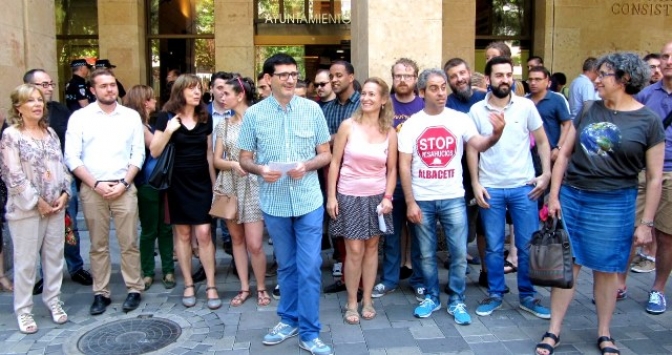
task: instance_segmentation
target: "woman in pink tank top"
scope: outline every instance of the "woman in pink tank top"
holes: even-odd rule
[[[392,214],[392,195],[396,184],[397,150],[397,134],[392,126],[393,116],[388,86],[381,78],[369,78],[364,83],[361,94],[360,105],[351,118],[342,122],[335,138],[333,150],[333,156],[329,172],[327,192],[327,210],[331,218],[329,229],[331,235],[344,237],[346,246],[345,272],[347,276],[345,281],[348,294],[344,319],[348,324],[357,324],[360,317],[357,300],[357,292],[361,277],[363,292],[361,318],[372,319],[377,315],[371,297],[376,275],[378,262],[378,243],[380,234],[393,233]],[[383,220],[379,221],[379,213]]]

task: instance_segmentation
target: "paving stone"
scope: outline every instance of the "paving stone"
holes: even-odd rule
[[[469,344],[461,337],[458,336],[454,337],[448,337],[440,339],[422,339],[417,341],[418,344],[423,353],[461,353],[466,351],[470,351]]]
[[[364,338],[362,330],[358,325],[351,325],[331,325],[331,331],[334,344],[363,343],[364,342]]]
[[[364,330],[363,332],[366,343],[369,349],[382,348],[402,347],[415,346],[416,342],[408,329],[401,329],[392,328],[383,330],[382,329]]]

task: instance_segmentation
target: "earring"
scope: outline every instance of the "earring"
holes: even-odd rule
[[[381,107],[381,109],[385,109],[385,104],[382,104]]]

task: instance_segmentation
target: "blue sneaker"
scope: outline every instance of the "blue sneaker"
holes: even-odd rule
[[[458,301],[453,301],[447,309],[448,314],[453,316],[456,323],[460,325],[469,325],[471,322],[471,318],[466,309],[466,305],[462,302]]]
[[[415,308],[414,312],[414,316],[420,318],[424,318],[428,317],[435,311],[440,309],[440,303],[438,304],[436,303],[428,296],[421,302],[419,306]]]
[[[262,343],[266,345],[274,345],[278,344],[291,337],[298,335],[298,327],[293,327],[289,325],[282,322],[279,322],[269,333],[264,336]]]
[[[306,341],[300,340],[299,345],[300,348],[308,351],[313,355],[333,355],[334,353],[331,347],[323,343],[318,337],[310,341]]]
[[[520,301],[519,307],[524,310],[540,318],[545,319],[551,319],[551,314],[549,309],[542,306],[540,300],[530,296]]]
[[[481,303],[477,308],[475,313],[480,316],[487,316],[497,309],[501,308],[502,304],[502,299],[498,297],[489,297],[484,299]]]
[[[666,310],[666,300],[664,294],[660,292],[652,290],[649,294],[649,297],[646,308],[646,312],[652,314],[656,315],[664,313]]]

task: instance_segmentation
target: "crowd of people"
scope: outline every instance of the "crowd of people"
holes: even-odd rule
[[[333,348],[320,339],[319,294],[347,291],[343,320],[350,325],[376,318],[375,300],[397,290],[405,278],[419,302],[413,314],[422,319],[441,309],[437,249],[443,237],[449,253],[446,310],[460,326],[473,322],[465,301],[467,264],[481,264],[479,283],[489,294],[472,313],[485,318],[501,307],[508,288],[503,275],[516,271],[520,310],[551,321],[534,353],[550,355],[559,343],[563,320],[575,290],[552,288],[549,307],[542,304],[529,277],[529,241],[540,225],[539,211],[546,203],[549,217],[561,220],[570,237],[576,278],[582,266],[592,269],[598,325],[597,346],[602,354],[620,354],[609,330],[616,301],[627,297],[626,272],[657,272],[645,311],[655,315],[666,312],[664,289],[672,267],[671,181],[672,157],[667,129],[672,121],[672,41],[644,58],[624,51],[584,60],[583,73],[568,86],[564,73],[550,73],[540,57],[529,57],[527,80],[515,80],[510,48],[499,41],[487,46],[484,73],[473,72],[465,60],[453,57],[440,68],[419,69],[413,60],[401,57],[391,67],[392,85],[375,76],[358,83],[352,63],[340,60],[317,72],[313,82],[300,80],[296,60],[280,52],[267,59],[256,81],[235,73],[215,72],[207,89],[197,75],[170,72],[170,93],[161,109],[151,87],[136,84],[121,98],[120,85],[106,59],[91,73],[85,60],[72,61],[73,77],[66,91],[66,106],[50,100],[55,84],[43,69],[32,69],[11,94],[12,106],[0,140],[0,194],[14,247],[14,284],[0,271],[0,287],[14,291],[14,308],[21,333],[38,332],[32,313],[32,294],[40,293],[56,324],[68,322],[60,297],[64,259],[73,281],[92,286],[94,298],[89,313],[102,314],[111,303],[110,216],[114,219],[127,295],[122,307],[127,312],[135,310],[155,279],[155,250],[158,245],[163,285],[167,290],[183,283],[182,305],[193,308],[197,302],[195,283],[206,280],[205,304],[213,311],[223,306],[217,288],[214,233],[218,223],[209,213],[215,192],[237,197],[237,217],[220,222],[223,236],[230,236],[230,251],[241,287],[229,305],[239,307],[251,296],[250,267],[255,278],[257,307],[271,305],[266,278],[274,273],[262,248],[264,228],[268,231],[277,268],[277,284],[271,295],[278,300],[278,322],[261,341],[271,346],[298,335],[300,347],[316,355],[333,354]],[[169,188],[160,191],[149,186],[150,174],[166,149],[174,151],[173,174]],[[78,198],[91,239],[90,274],[82,266],[76,222]],[[321,290],[322,249],[325,242],[333,244],[335,283]],[[466,246],[476,239],[479,255],[468,255]],[[192,256],[198,256],[202,269],[192,274]],[[175,278],[175,257],[183,279]],[[207,90],[210,104],[202,103]]]

